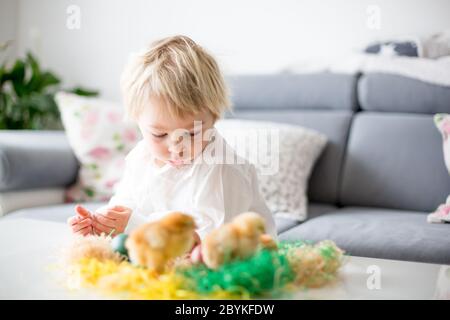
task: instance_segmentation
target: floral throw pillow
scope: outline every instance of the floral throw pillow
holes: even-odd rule
[[[443,146],[444,160],[450,175],[450,114],[436,114],[434,118],[435,123],[443,138]],[[441,204],[436,210],[436,211],[428,215],[427,220],[431,223],[441,223],[450,222],[450,194],[447,199],[445,204]]]
[[[136,126],[124,122],[122,106],[96,98],[81,97],[77,95],[59,91],[55,97],[61,116],[68,140],[80,164],[80,167],[76,183],[66,190],[66,201],[70,202],[99,201],[108,201],[113,193],[115,184],[120,180],[124,167],[124,159],[128,152],[133,148],[140,138],[140,134]]]

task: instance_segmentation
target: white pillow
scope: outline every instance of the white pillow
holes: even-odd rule
[[[66,201],[108,201],[114,191],[114,186],[121,178],[124,167],[124,159],[127,154],[135,145],[140,138],[139,130],[135,125],[124,123],[123,118],[123,108],[119,105],[96,98],[89,98],[59,91],[55,97],[61,116],[68,140],[80,164],[77,182],[66,191]]]
[[[270,122],[226,119],[217,121],[216,126],[218,131],[224,138],[230,146],[234,148],[237,154],[255,165],[258,172],[260,188],[269,208],[276,216],[294,219],[301,222],[307,218],[307,208],[308,202],[307,193],[309,178],[315,164],[327,143],[326,135],[299,126]]]

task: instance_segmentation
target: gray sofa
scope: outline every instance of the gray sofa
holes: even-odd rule
[[[433,123],[433,113],[450,111],[450,89],[398,76],[381,74],[348,75],[327,73],[303,75],[284,74],[229,77],[235,109],[228,117],[267,120],[301,125],[322,132],[328,136],[329,143],[318,161],[310,178],[309,189],[309,218],[303,223],[277,218],[276,222],[280,238],[284,240],[305,239],[315,241],[331,238],[351,255],[424,262],[450,264],[450,224],[427,224],[425,215],[434,210],[450,193],[450,178],[444,164],[441,137]],[[5,203],[12,199],[47,190],[47,196],[36,196],[39,206],[14,210],[1,219],[15,219],[23,217],[64,222],[72,214],[73,204],[59,204],[64,187],[74,182],[78,168],[78,164],[62,132],[20,132],[2,131],[0,135],[0,191]],[[88,203],[89,208],[95,209],[101,203]],[[49,194],[53,195],[52,201],[45,201]]]

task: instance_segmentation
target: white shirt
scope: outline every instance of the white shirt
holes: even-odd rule
[[[214,229],[227,222],[240,213],[251,211],[258,213],[266,220],[266,231],[276,239],[276,230],[273,217],[260,192],[255,167],[247,161],[237,156],[235,152],[215,130],[215,140],[207,145],[201,154],[190,164],[177,167],[167,164],[162,167],[156,167],[144,141],[140,141],[125,158],[126,161],[124,175],[116,187],[116,192],[109,202],[108,206],[119,205],[126,206],[133,210],[126,232],[130,232],[140,224],[158,219],[171,211],[180,211],[192,215],[196,223],[198,235],[202,238]],[[221,147],[226,147],[226,159],[236,159],[231,163],[223,163],[223,153],[217,150],[225,150]]]

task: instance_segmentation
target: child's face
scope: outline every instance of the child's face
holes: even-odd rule
[[[167,163],[177,167],[188,163],[201,153],[208,142],[202,139],[204,132],[214,126],[214,117],[208,112],[192,116],[187,116],[181,119],[172,117],[166,108],[166,103],[163,99],[156,97],[149,98],[149,106],[142,111],[138,118],[138,124],[144,140],[147,144],[151,153],[156,159],[157,165],[162,166]]]

